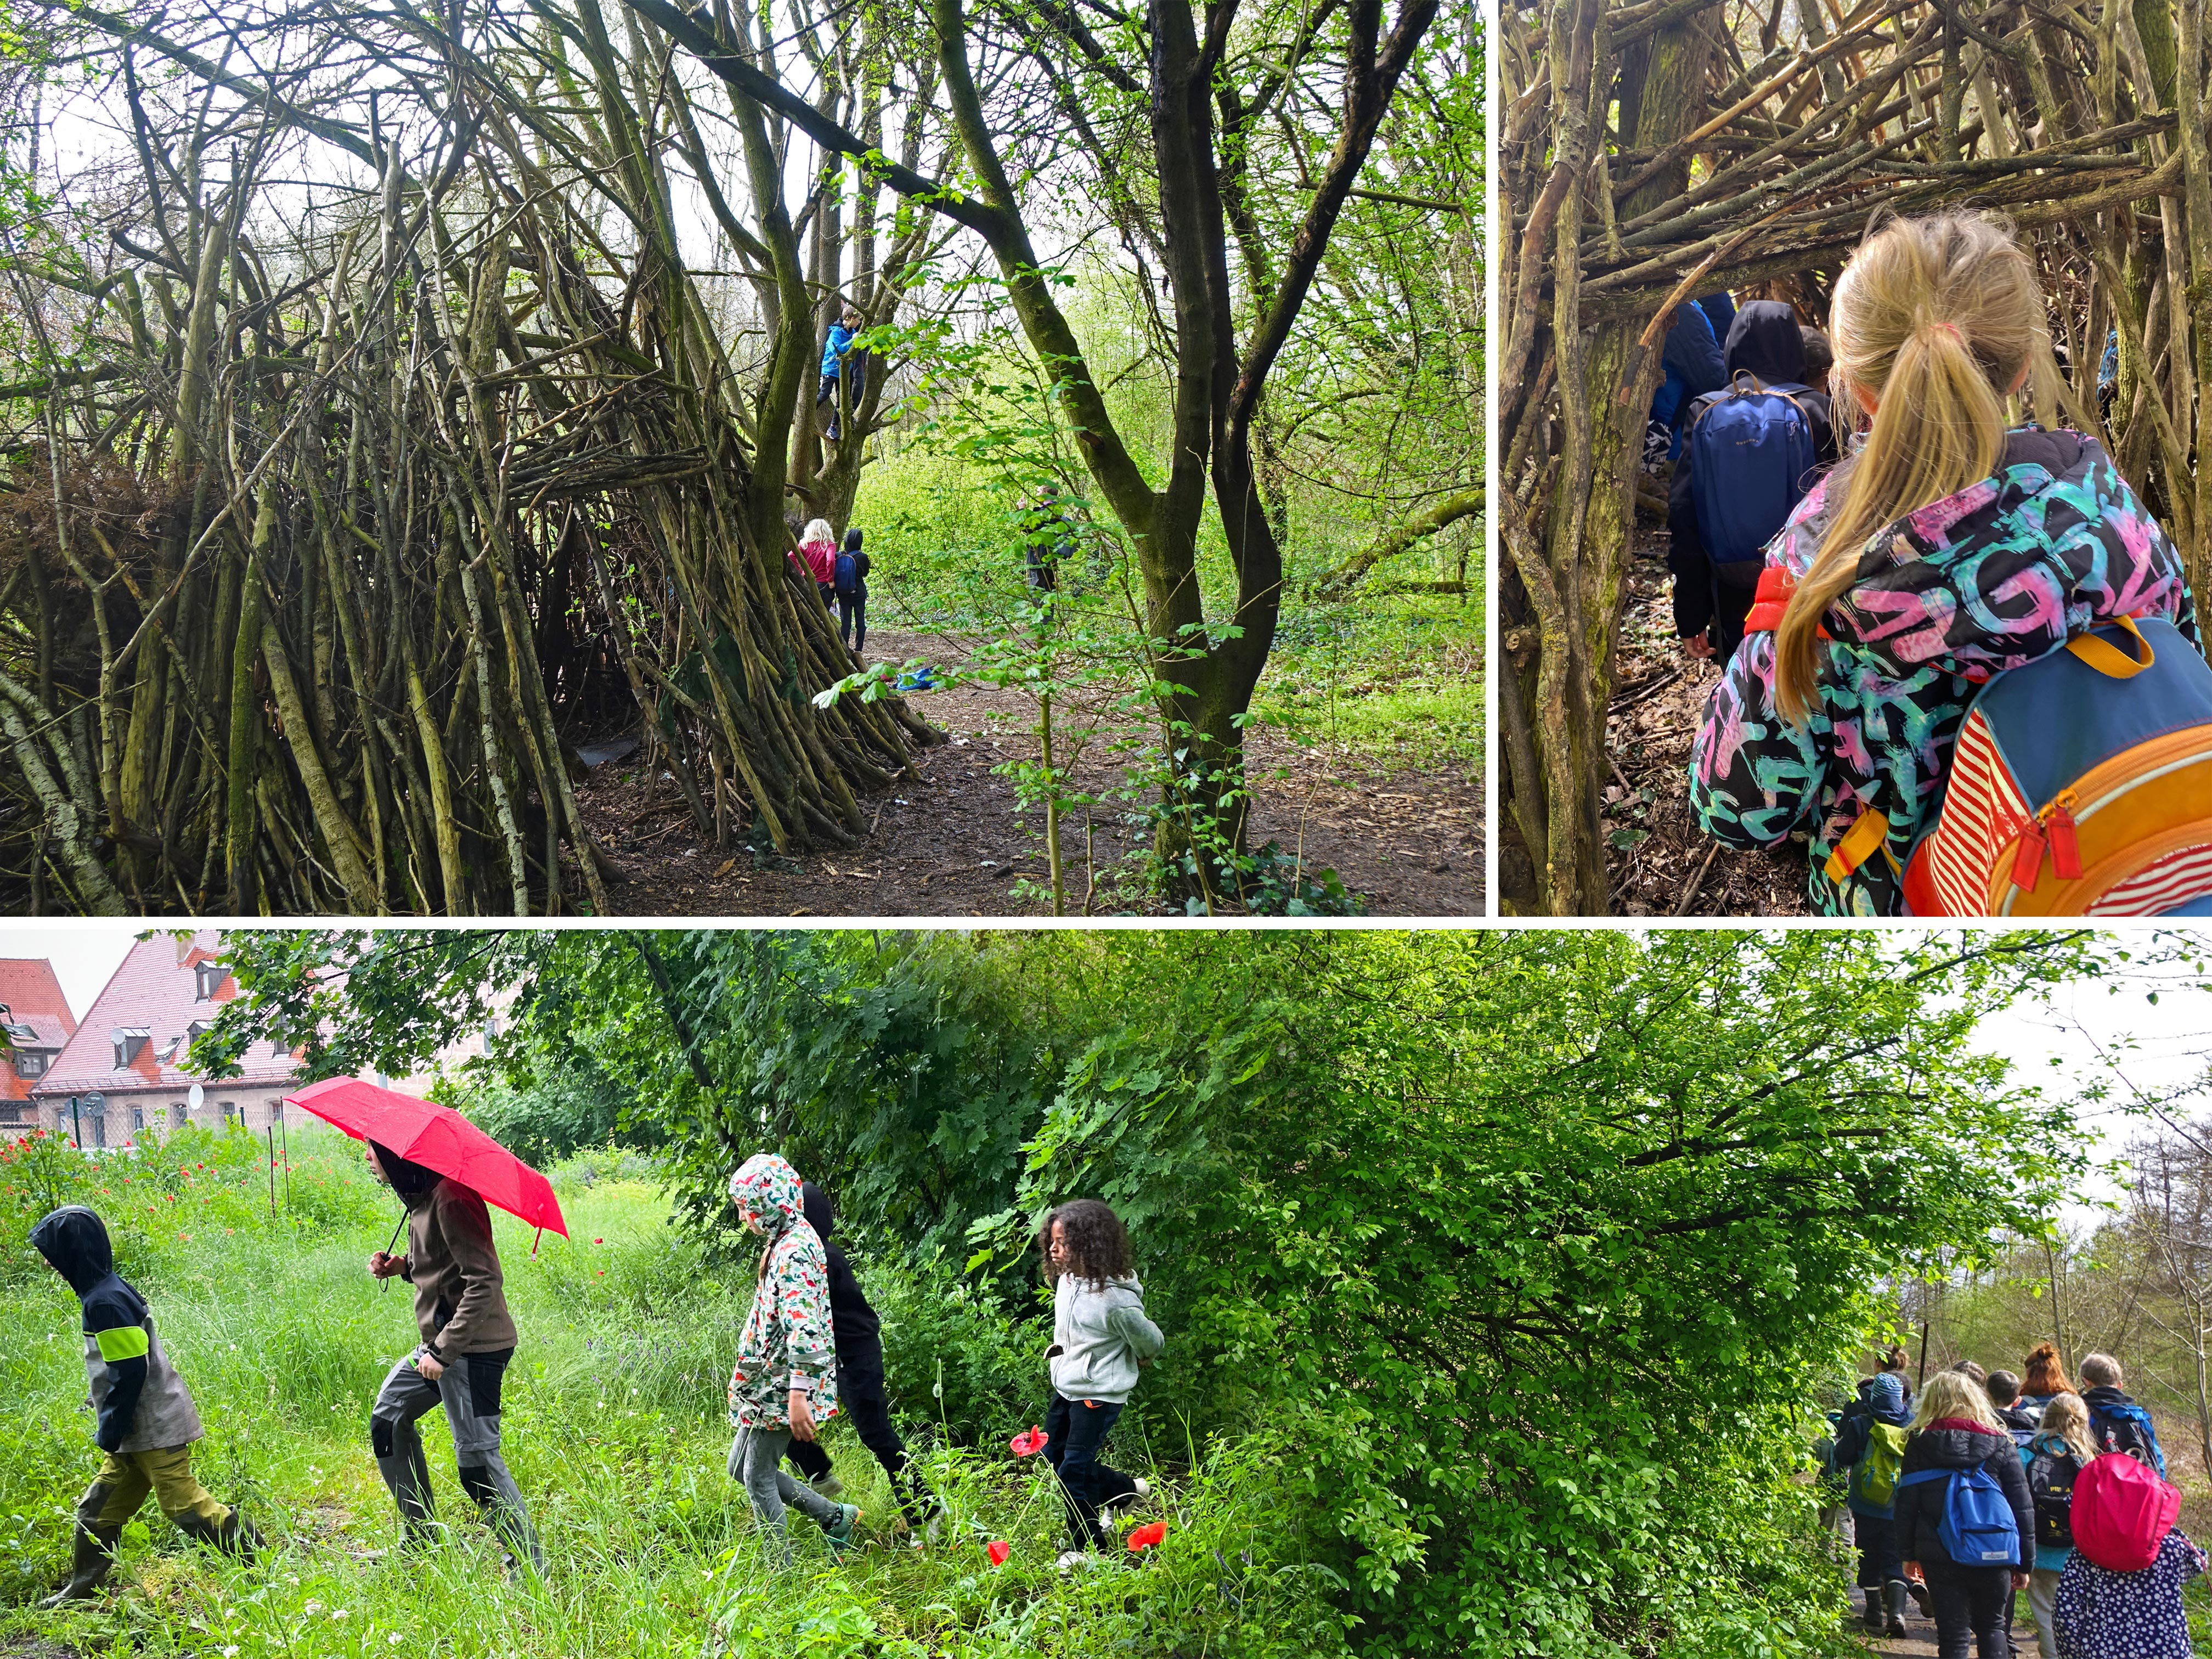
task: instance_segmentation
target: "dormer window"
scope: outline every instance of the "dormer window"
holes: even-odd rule
[[[119,1070],[130,1067],[150,1043],[150,1031],[147,1027],[119,1028],[111,1033],[113,1046],[115,1068]]]
[[[51,1056],[44,1051],[33,1049],[17,1049],[14,1055],[14,1065],[18,1076],[27,1079],[40,1078],[46,1073]]]
[[[204,961],[195,965],[197,1000],[211,1001],[228,975],[226,968],[218,961]]]

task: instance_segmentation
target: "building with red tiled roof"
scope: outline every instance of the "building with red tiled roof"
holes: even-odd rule
[[[214,1082],[198,1077],[186,1068],[191,1042],[239,992],[220,957],[222,935],[210,929],[191,935],[161,934],[137,941],[31,1092],[41,1127],[70,1136],[87,1149],[125,1146],[140,1135],[197,1122],[216,1129],[233,1121],[256,1131],[276,1123],[281,1109],[287,1125],[298,1127],[311,1120],[298,1108],[283,1109],[282,1097],[295,1085],[295,1049],[282,1042],[257,1042],[240,1061],[240,1076]]]
[[[0,1008],[3,1008],[9,1048],[0,1052],[0,1127],[27,1124],[34,1109],[28,1104],[33,1089],[47,1073],[77,1027],[51,963],[45,958],[0,958]]]

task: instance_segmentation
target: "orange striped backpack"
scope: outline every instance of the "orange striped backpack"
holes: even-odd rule
[[[1914,843],[1903,872],[1906,908],[1911,915],[2212,915],[2212,665],[2167,621],[2124,617],[2071,640],[2064,649],[1993,677],[1970,704],[1930,825]],[[1838,856],[1870,828],[1876,845],[1887,825],[1871,811],[1838,844]]]

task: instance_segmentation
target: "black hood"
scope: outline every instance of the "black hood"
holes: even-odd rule
[[[863,543],[863,532],[859,527],[852,527],[847,532],[842,550],[848,552],[857,552],[862,550]]]
[[[67,1280],[81,1297],[114,1272],[112,1249],[103,1223],[92,1208],[73,1204],[53,1211],[33,1226],[29,1242]]]
[[[1801,328],[1792,307],[1779,301],[1757,301],[1746,303],[1738,312],[1729,330],[1725,344],[1725,366],[1730,377],[1747,371],[1764,384],[1804,382],[1807,359]]]
[[[1966,1468],[1978,1465],[1999,1449],[2011,1449],[2013,1443],[2008,1435],[1978,1427],[1936,1426],[1933,1425],[1917,1432],[1913,1440],[1923,1449],[1920,1454],[1931,1465],[1942,1468]],[[1956,1424],[1960,1419],[1938,1419],[1946,1425]]]
[[[373,1139],[368,1144],[395,1193],[404,1201],[410,1202],[429,1193],[443,1177],[438,1171],[408,1159]]]
[[[801,1187],[802,1208],[805,1218],[818,1237],[826,1242],[835,1231],[836,1218],[834,1206],[825,1191],[811,1182],[803,1182]]]

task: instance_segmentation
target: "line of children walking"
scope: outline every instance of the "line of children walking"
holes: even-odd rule
[[[2197,624],[2180,554],[2094,437],[2008,422],[2007,404],[2050,359],[2043,293],[2033,263],[2002,221],[1961,211],[1892,222],[1862,245],[1837,283],[1831,317],[1837,401],[1860,434],[1841,462],[1803,494],[1766,548],[1744,636],[1709,702],[1690,764],[1691,805],[1707,834],[1743,850],[1810,840],[1812,907],[1825,915],[2021,913],[2042,883],[2045,903],[2124,915],[2163,912],[2212,900],[2212,849],[2168,834],[2160,803],[2182,787],[2172,754],[2147,769],[2125,811],[2105,814],[2094,856],[2069,796],[2089,767],[2051,777],[1987,734],[1960,747],[1971,706],[1994,723],[2007,706],[1982,696],[1992,681],[2034,664],[2073,678],[2022,719],[2025,745],[2132,768],[2141,725],[2164,730],[2212,697],[2198,652]],[[2051,721],[2071,726],[2080,743],[2051,744]],[[2172,654],[2143,641],[2169,624]],[[2035,398],[2039,412],[2056,405],[2047,375]],[[1960,754],[1972,760],[1963,785],[1954,772]],[[2057,883],[2087,882],[2057,898]]]
[[[860,1509],[833,1499],[838,1486],[818,1431],[842,1407],[884,1469],[908,1527],[934,1540],[941,1504],[911,1462],[890,1416],[878,1317],[830,1235],[836,1225],[831,1200],[779,1156],[755,1153],[731,1177],[727,1189],[742,1224],[763,1242],[755,1291],[727,1389],[733,1437],[727,1464],[785,1563],[791,1559],[785,1511],[793,1506],[820,1525],[834,1555],[854,1548]],[[402,1198],[409,1250],[369,1256],[369,1274],[410,1283],[418,1344],[387,1373],[370,1413],[371,1449],[412,1544],[428,1541],[436,1527],[419,1419],[442,1407],[449,1421],[461,1485],[520,1561],[543,1573],[545,1560],[526,1504],[500,1452],[501,1385],[519,1342],[486,1204],[473,1189],[369,1141],[363,1152],[373,1176]],[[68,1205],[40,1220],[29,1242],[78,1294],[100,1470],[77,1504],[69,1578],[41,1607],[94,1597],[112,1569],[121,1530],[149,1492],[186,1534],[250,1562],[260,1539],[241,1514],[214,1499],[191,1474],[190,1449],[203,1431],[191,1393],[167,1357],[144,1297],[117,1273],[106,1229],[91,1208]],[[1055,1300],[1048,1449],[1068,1511],[1071,1565],[1108,1540],[1101,1511],[1141,1498],[1149,1486],[1106,1465],[1098,1454],[1144,1368],[1163,1351],[1165,1339],[1146,1316],[1126,1231],[1109,1206],[1081,1200],[1048,1213],[1036,1239]],[[787,1451],[810,1479],[801,1485],[779,1468]]]
[[[2179,1494],[2162,1480],[2163,1458],[2149,1415],[2124,1393],[2118,1361],[2094,1353],[2081,1361],[2086,1394],[2067,1382],[2054,1345],[2045,1343],[2029,1355],[2024,1380],[1965,1363],[1929,1378],[1899,1435],[1895,1419],[1903,1352],[1892,1349],[1834,1433],[1833,1467],[1847,1473],[1862,1553],[1859,1583],[1868,1583],[1869,1552],[1885,1577],[1881,1601],[1869,1590],[1865,1621],[1869,1630],[1902,1638],[1909,1595],[1936,1620],[1940,1659],[2009,1659],[2015,1596],[2026,1589],[2042,1659],[2187,1659],[2191,1653],[2182,1604],[2183,1584],[2206,1567],[2205,1555],[2174,1526]],[[1890,1498],[1887,1516],[1875,1500]]]

